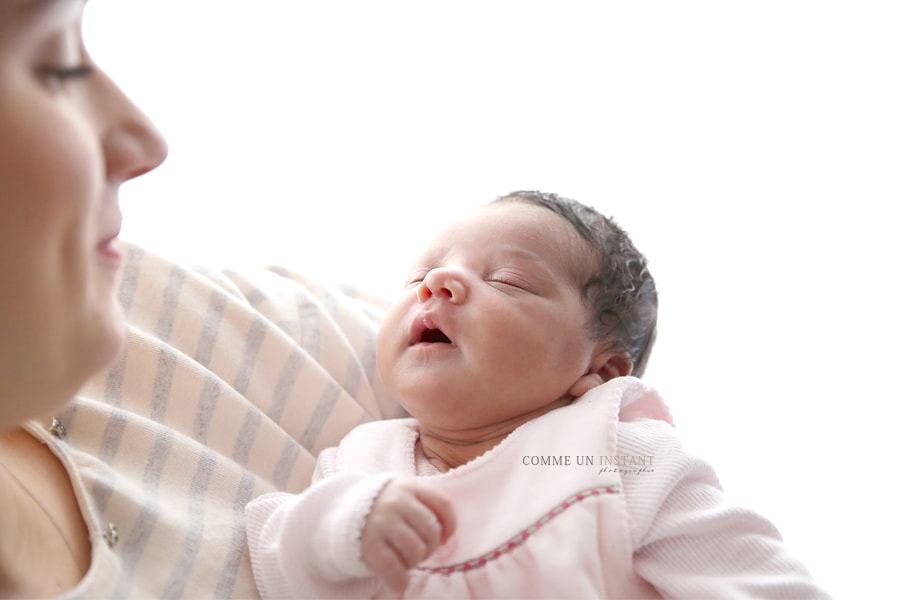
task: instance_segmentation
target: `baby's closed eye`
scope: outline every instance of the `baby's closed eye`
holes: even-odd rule
[[[525,275],[512,271],[495,271],[485,277],[485,281],[492,284],[496,284],[524,291],[531,292],[535,292],[535,285],[533,281]]]

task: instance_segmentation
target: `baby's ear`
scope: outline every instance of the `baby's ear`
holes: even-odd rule
[[[621,349],[611,348],[599,352],[594,358],[591,364],[591,372],[596,373],[602,378],[604,382],[620,376],[627,376],[631,374],[633,369],[633,364],[630,355]]]
[[[591,389],[617,377],[630,375],[633,367],[629,354],[617,348],[608,348],[597,352],[590,365],[589,371],[580,377],[569,389],[569,394],[576,398],[582,396]]]
[[[598,374],[589,372],[580,377],[570,388],[568,392],[572,397],[576,398],[580,397],[592,389],[604,383],[603,379]]]

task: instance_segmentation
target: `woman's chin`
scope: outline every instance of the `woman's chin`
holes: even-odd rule
[[[82,383],[107,367],[119,356],[125,345],[126,331],[126,326],[122,309],[117,301],[113,302],[97,315],[86,337],[92,341],[82,351],[84,355],[82,378]]]

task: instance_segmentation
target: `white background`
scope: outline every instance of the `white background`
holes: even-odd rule
[[[543,189],[579,199],[618,219],[648,257],[661,293],[660,337],[646,378],[667,397],[686,445],[714,465],[731,499],[767,515],[822,584],[838,598],[880,598],[896,587],[898,520],[896,512],[898,315],[896,210],[900,153],[900,19],[889,3],[857,2],[500,2],[201,0],[90,0],[85,28],[91,53],[156,121],[170,142],[170,158],[158,171],[122,189],[127,237],[171,256],[218,265],[278,263],[325,278],[356,283],[387,296],[397,291],[416,250],[451,214],[515,189]]]

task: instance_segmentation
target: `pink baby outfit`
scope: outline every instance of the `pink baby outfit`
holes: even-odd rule
[[[488,453],[449,472],[431,475],[430,482],[451,497],[457,518],[457,532],[413,572],[404,596],[412,598],[461,598],[470,597],[513,598],[536,597],[545,598],[658,597],[654,590],[634,574],[620,472],[609,469],[601,472],[600,464],[616,454],[616,427],[619,409],[619,394],[594,393],[521,426]],[[374,422],[353,430],[338,447],[334,463],[338,471],[361,470],[369,472],[416,472],[418,428],[415,419]]]
[[[396,597],[373,576],[360,557],[359,536],[372,503],[384,484],[397,474],[423,476],[451,497],[457,517],[457,532],[430,557],[411,572],[404,598],[571,598],[744,597],[825,598],[802,565],[787,554],[774,527],[755,513],[726,505],[710,467],[685,453],[675,437],[668,411],[656,393],[639,380],[629,377],[609,381],[571,404],[522,425],[488,453],[447,473],[439,473],[422,453],[415,419],[379,421],[355,428],[338,446],[321,452],[312,488],[300,495],[270,494],[256,499],[247,508],[247,532],[254,572],[261,594],[266,597],[329,598]]]

